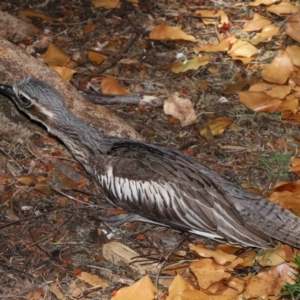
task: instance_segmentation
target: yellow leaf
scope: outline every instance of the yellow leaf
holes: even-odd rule
[[[213,135],[219,135],[223,133],[226,128],[227,127],[233,123],[233,121],[229,119],[222,117],[220,117],[206,124],[205,128],[204,128],[200,131],[200,135],[204,137],[208,136],[207,135],[207,128],[208,126],[210,130],[212,134]]]
[[[206,55],[205,55],[201,57],[193,57],[193,58],[183,62],[180,62],[178,61],[174,63],[171,69],[173,73],[177,73],[176,74],[188,71],[189,70],[196,70],[205,65],[210,61],[210,56]]]

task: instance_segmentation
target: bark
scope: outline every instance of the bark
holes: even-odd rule
[[[56,88],[59,92],[72,112],[81,118],[87,121],[106,135],[122,137],[142,140],[141,136],[131,127],[104,107],[84,101],[82,97],[74,87],[69,83],[64,81],[57,73],[35,58],[26,53],[25,51],[9,42],[5,39],[0,37],[0,82],[7,84],[11,84],[15,81],[20,79],[26,76],[30,76],[38,78],[46,82]]]

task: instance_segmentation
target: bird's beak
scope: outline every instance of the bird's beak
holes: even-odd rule
[[[16,97],[16,95],[12,87],[12,86],[0,84],[0,94],[1,94],[10,98],[12,98]]]

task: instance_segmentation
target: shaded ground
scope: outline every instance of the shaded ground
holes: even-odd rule
[[[37,26],[49,30],[53,43],[73,56],[80,64],[71,82],[79,89],[85,89],[90,79],[95,86],[106,75],[114,75],[122,85],[128,88],[132,93],[154,95],[164,99],[176,91],[186,95],[193,101],[199,123],[184,128],[176,121],[163,113],[162,108],[115,105],[109,108],[127,121],[149,141],[188,151],[223,175],[240,184],[245,183],[258,188],[265,192],[279,180],[293,180],[293,174],[287,173],[288,159],[282,166],[282,158],[276,160],[276,155],[286,153],[285,140],[290,145],[289,154],[296,154],[299,141],[298,125],[283,121],[275,114],[256,114],[240,104],[236,95],[225,95],[228,101],[222,104],[219,100],[226,84],[235,82],[239,78],[252,78],[255,82],[257,74],[254,68],[248,68],[220,53],[213,54],[209,67],[217,67],[220,74],[212,75],[206,66],[198,71],[175,75],[169,71],[169,65],[174,62],[177,53],[189,54],[185,43],[153,42],[148,40],[148,21],[152,18],[158,22],[165,17],[169,25],[181,26],[204,43],[217,41],[214,27],[204,26],[200,20],[191,16],[193,11],[205,7],[212,9],[215,4],[210,1],[186,2],[178,3],[174,1],[144,1],[136,8],[128,4],[117,10],[93,9],[90,1],[50,1],[43,6],[39,1],[2,1],[2,9],[16,16],[19,9],[38,10],[49,16],[63,19],[62,23],[43,23],[35,18],[32,22]],[[94,184],[72,157],[57,140],[48,138],[46,131],[31,132],[25,128],[30,121],[26,120],[11,132],[4,128],[1,134],[0,148],[1,180],[0,271],[1,283],[0,294],[24,293],[43,283],[59,280],[63,288],[69,285],[79,269],[98,275],[109,282],[113,290],[123,285],[120,278],[137,280],[139,275],[126,265],[115,266],[102,259],[102,247],[108,240],[106,235],[113,230],[95,219],[99,213],[113,213],[112,209],[101,210],[108,205],[102,203]],[[123,225],[114,235],[114,239],[157,261],[162,260],[177,244],[184,235],[173,230],[138,223]],[[221,135],[204,140],[198,133],[206,123],[218,117],[227,117],[234,120],[235,127]],[[218,4],[228,15],[232,22],[230,30],[234,33],[244,19],[249,19],[252,13],[247,5],[232,6],[245,1],[226,1],[224,5]],[[99,51],[108,57],[103,65],[96,67],[89,63],[85,51],[98,47],[107,41],[113,41],[114,47]],[[280,49],[275,38],[262,51],[256,60],[266,62]],[[110,290],[105,292],[91,290],[81,299],[106,298],[110,295]],[[36,49],[31,45],[43,35],[30,38],[21,45],[34,49],[33,54],[38,57],[46,49]],[[119,62],[123,58],[139,59],[140,65],[126,65]],[[133,44],[120,56],[125,43],[134,33],[135,37]],[[209,81],[206,91],[200,90],[199,80]],[[198,238],[191,235],[180,248],[186,250],[188,242]],[[86,33],[85,29],[89,23],[97,26],[92,32]],[[288,38],[280,36],[281,46],[291,43]],[[63,193],[75,197],[75,201],[71,201]],[[82,182],[82,186],[78,187],[78,182]],[[11,223],[7,224],[8,215]]]

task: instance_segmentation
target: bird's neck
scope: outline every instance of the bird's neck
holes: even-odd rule
[[[106,145],[104,136],[96,129],[83,120],[78,118],[70,112],[67,117],[59,122],[59,126],[51,126],[51,128],[47,126],[49,132],[56,136],[63,141],[75,158],[87,168],[90,164],[91,159],[93,156],[105,153],[108,149],[107,145]]]

